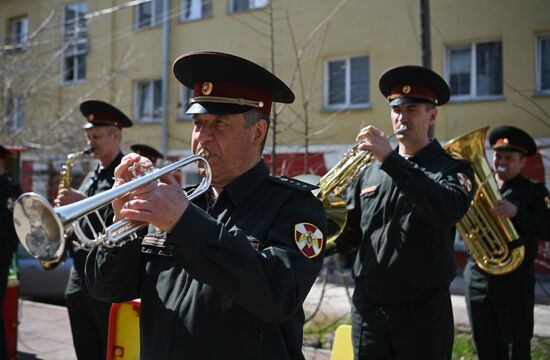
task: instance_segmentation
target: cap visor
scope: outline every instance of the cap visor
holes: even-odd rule
[[[390,106],[396,106],[405,104],[422,103],[430,103],[434,104],[432,102],[426,99],[412,98],[402,97],[392,99],[389,103]]]
[[[204,103],[200,104],[198,103],[194,103],[187,109],[186,114],[203,114],[224,115],[237,114],[246,112],[252,109],[252,107],[246,106],[228,104],[210,103]]]

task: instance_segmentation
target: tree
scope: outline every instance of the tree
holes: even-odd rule
[[[39,25],[29,33],[18,33],[25,36],[11,36],[4,47],[0,49],[0,84],[1,96],[0,141],[6,144],[22,146],[32,150],[53,150],[67,152],[82,145],[82,118],[78,112],[79,104],[85,100],[95,96],[115,78],[124,75],[125,70],[133,60],[132,49],[128,47],[114,65],[108,64],[92,78],[86,78],[86,84],[72,85],[63,89],[59,82],[66,76],[60,69],[74,69],[77,65],[70,63],[72,54],[82,54],[86,59],[88,48],[87,31],[89,23],[97,17],[118,10],[120,6],[88,14],[77,9],[72,12],[62,10],[64,5],[57,0],[51,7]],[[69,66],[59,66],[66,61]],[[123,95],[118,92],[117,97]]]

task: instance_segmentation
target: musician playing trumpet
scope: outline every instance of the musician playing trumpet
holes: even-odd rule
[[[355,287],[352,303],[352,335],[355,359],[428,359],[439,360],[451,358],[453,342],[453,320],[449,286],[455,275],[454,242],[455,225],[466,212],[472,199],[474,175],[469,162],[455,159],[442,148],[438,141],[429,137],[429,127],[434,124],[438,113],[438,107],[446,103],[450,95],[449,87],[439,75],[428,69],[417,66],[401,66],[386,71],[379,80],[380,91],[389,102],[391,122],[399,145],[394,149],[385,135],[372,125],[360,130],[356,140],[361,142],[360,149],[370,151],[377,161],[367,168],[351,190],[348,201],[348,223],[341,236],[334,240],[338,251],[346,252],[353,248],[358,249],[353,268]]]
[[[312,186],[292,179],[271,177],[261,156],[268,130],[272,102],[292,103],[295,95],[282,81],[259,65],[233,55],[215,52],[196,52],[183,55],[176,60],[173,68],[176,78],[184,85],[195,90],[186,113],[193,114],[191,145],[193,153],[206,155],[211,169],[211,188],[190,202],[172,173],[139,188],[113,203],[117,220],[122,218],[143,221],[153,225],[142,241],[130,241],[118,248],[110,249],[102,245],[88,255],[86,274],[95,295],[107,301],[119,302],[141,297],[140,336],[140,356],[144,359],[268,359],[279,360],[302,359],[303,302],[322,266],[327,223],[323,206],[311,192]],[[130,167],[142,161],[147,168],[151,162],[137,154],[128,154],[115,171],[117,186],[132,180]],[[207,168],[203,163],[198,171],[207,176]]]
[[[132,126],[131,120],[118,109],[107,103],[97,100],[90,100],[82,102],[79,109],[86,120],[85,126],[87,145],[91,150],[91,155],[99,161],[97,167],[88,173],[82,182],[78,190],[71,187],[62,187],[54,201],[57,206],[69,204],[108,190],[113,186],[114,169],[120,162],[123,156],[120,149],[121,129]],[[110,303],[97,300],[90,296],[89,292],[84,282],[84,270],[87,251],[72,244],[73,235],[69,235],[68,251],[73,260],[73,266],[71,270],[65,293],[65,300],[69,315],[74,347],[78,359],[104,360],[106,356],[108,323],[110,307]],[[111,205],[100,209],[100,216],[107,224],[112,220],[113,212]],[[101,231],[100,220],[93,214],[90,219],[96,231]],[[83,223],[83,230],[89,237],[91,232],[87,225]]]
[[[543,183],[537,183],[521,174],[528,157],[536,153],[537,147],[533,138],[523,130],[512,126],[500,126],[490,131],[489,142],[493,150],[492,162],[496,180],[503,199],[496,202],[491,211],[492,216],[510,218],[520,238],[514,244],[524,247],[525,253],[522,263],[513,271],[505,274],[493,275],[483,271],[470,256],[464,270],[465,287],[465,297],[474,340],[479,360],[492,359],[510,360],[515,359],[530,359],[530,345],[533,334],[535,293],[535,268],[534,261],[537,254],[539,240],[550,241],[550,198],[548,190]]]

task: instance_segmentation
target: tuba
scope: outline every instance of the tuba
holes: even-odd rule
[[[457,229],[476,263],[484,271],[493,275],[502,275],[515,270],[522,263],[525,251],[523,245],[515,246],[519,236],[509,218],[497,217],[492,216],[489,211],[494,207],[495,201],[503,199],[501,195],[487,160],[484,146],[486,133],[489,127],[485,127],[465,134],[449,141],[444,147],[450,153],[470,161],[475,174],[475,181],[478,188],[475,194],[469,209],[457,225]]]
[[[89,215],[94,214],[101,220],[98,210],[103,207],[110,205],[113,200],[125,196],[140,187],[157,180],[163,176],[180,169],[192,163],[199,162],[203,164],[206,175],[195,190],[187,194],[189,201],[205,192],[209,189],[212,177],[210,168],[206,159],[209,155],[205,149],[199,155],[195,155],[185,158],[159,169],[152,169],[145,174],[119,186],[73,203],[53,208],[48,201],[41,196],[32,192],[22,194],[16,201],[14,207],[14,224],[16,232],[20,241],[29,254],[43,262],[58,262],[62,259],[65,248],[65,229],[72,225],[80,246],[89,250],[101,245],[108,247],[116,247],[121,246],[126,242],[136,238],[135,232],[149,224],[137,221],[125,220],[118,221],[108,226],[102,221],[103,231],[95,231],[90,222]],[[79,223],[80,218],[84,220],[89,226],[93,233],[92,237],[86,236]]]

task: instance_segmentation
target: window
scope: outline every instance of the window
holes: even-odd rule
[[[502,57],[502,46],[501,42],[487,42],[485,43],[475,43],[465,46],[453,47],[447,48],[447,72],[452,98],[456,100],[479,98],[493,98],[502,96],[503,92]]]
[[[155,27],[160,25],[162,20],[162,0],[152,0],[149,2],[145,2],[137,5],[135,14],[135,25],[136,29],[141,29],[146,28]]]
[[[368,106],[370,101],[369,86],[369,56],[358,56],[354,57],[328,60],[325,64],[325,107],[328,109],[339,109],[344,107],[351,108],[359,108]]]
[[[6,115],[5,131],[9,133],[17,132],[23,130],[25,123],[25,117],[26,115],[24,98],[21,96],[9,96],[7,101],[8,101],[6,108]]]
[[[153,122],[160,121],[163,114],[161,93],[162,85],[162,80],[150,80],[148,81],[141,81],[136,83],[135,92],[135,117],[138,121],[145,122]]]
[[[234,13],[232,12],[237,12],[249,10],[259,8],[266,7],[268,4],[268,0],[229,0],[229,12]]]
[[[65,5],[63,19],[63,32],[62,30],[63,43],[67,45],[62,57],[62,83],[72,83],[84,80],[86,77],[87,38],[86,31],[86,21],[84,17],[87,12],[87,4],[84,2]]]
[[[179,99],[178,110],[178,118],[181,119],[185,119],[187,120],[192,118],[192,115],[188,114],[185,113],[189,106],[189,99],[192,97],[193,93],[193,89],[188,88],[184,85],[180,85]]]
[[[537,37],[537,92],[548,94],[550,94],[550,34],[542,36]]]
[[[212,16],[213,11],[212,4],[212,0],[181,0],[180,5],[181,9],[180,14],[180,21],[186,21],[195,20]]]
[[[9,20],[8,51],[23,51],[27,48],[28,44],[28,17],[19,17],[21,18],[13,19]]]

